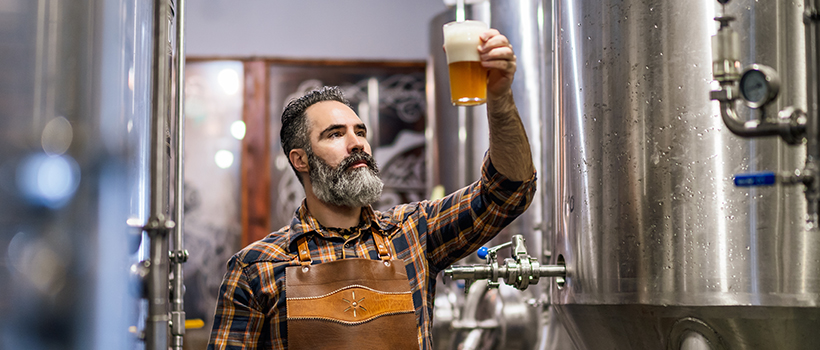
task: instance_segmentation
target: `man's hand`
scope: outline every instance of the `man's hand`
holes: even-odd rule
[[[488,80],[487,91],[489,100],[494,100],[506,94],[510,91],[511,86],[516,69],[516,58],[509,40],[496,29],[490,29],[480,35],[481,43],[478,48],[482,66],[488,69]]]

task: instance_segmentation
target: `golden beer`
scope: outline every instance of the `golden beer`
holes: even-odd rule
[[[486,102],[487,70],[478,61],[461,61],[448,64],[449,71],[451,98],[451,102],[455,105],[462,105],[466,106],[482,104]]]
[[[466,20],[468,21],[452,22],[443,25],[444,44],[449,70],[451,100],[454,105],[470,106],[486,103],[487,69],[481,66],[478,48],[481,42],[479,36],[489,28],[488,24],[478,21]]]

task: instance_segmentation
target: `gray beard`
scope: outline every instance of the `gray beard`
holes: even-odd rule
[[[310,168],[309,175],[313,192],[319,200],[332,205],[348,207],[363,207],[376,202],[380,197],[383,187],[383,183],[378,176],[379,172],[377,165],[371,156],[363,152],[352,154],[340,162],[339,166],[333,167],[317,156],[310,150],[306,151]],[[351,163],[366,159],[368,166],[351,169],[347,169]]]

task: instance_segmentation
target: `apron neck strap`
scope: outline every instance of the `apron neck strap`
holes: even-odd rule
[[[300,262],[301,266],[308,266],[311,264],[312,260],[310,255],[310,251],[308,245],[308,239],[307,234],[299,239],[298,244],[298,255]]]
[[[301,266],[307,266],[311,265],[312,261],[308,244],[308,238],[307,235],[302,237],[298,241],[298,256]],[[391,260],[389,249],[383,236],[378,233],[373,233],[374,242],[379,254],[380,260],[387,261]]]
[[[384,261],[388,261],[391,260],[389,250],[382,235],[379,233],[374,232],[373,234],[374,242],[379,253],[380,259]]]

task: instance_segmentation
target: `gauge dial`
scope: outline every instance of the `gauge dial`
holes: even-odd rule
[[[766,66],[754,64],[745,70],[740,79],[740,93],[744,99],[751,108],[760,108],[772,101],[777,96],[779,89],[779,78],[774,70]]]

